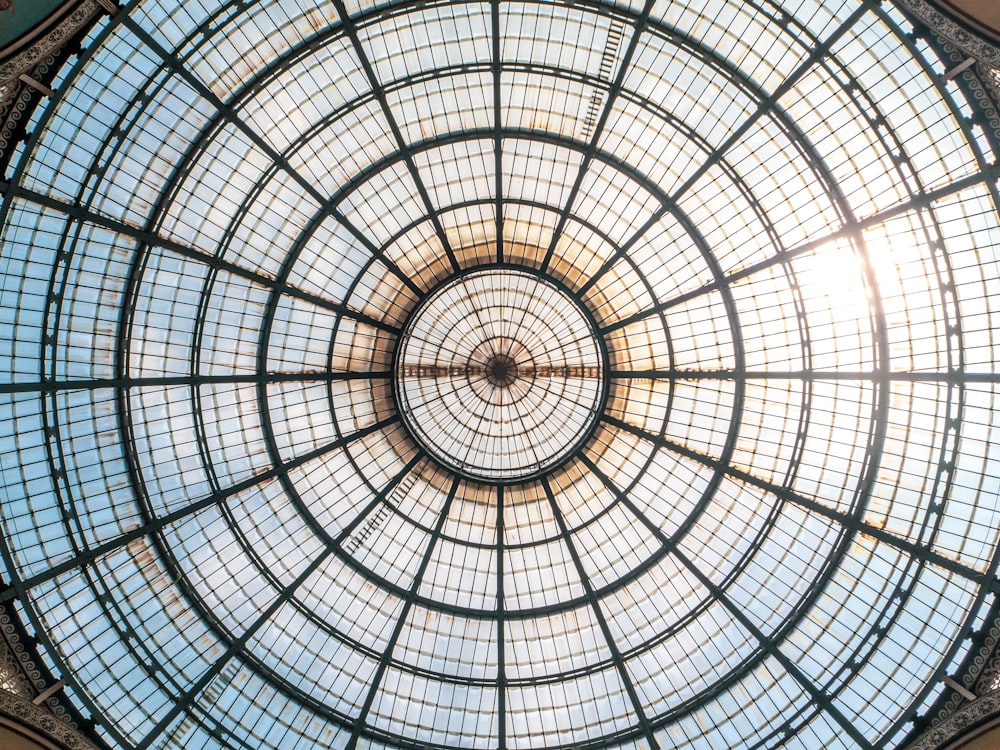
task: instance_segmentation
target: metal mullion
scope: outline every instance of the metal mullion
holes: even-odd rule
[[[929,545],[915,544],[861,520],[860,515],[851,515],[834,509],[785,487],[773,483],[719,460],[693,450],[683,445],[648,432],[606,414],[602,420],[613,426],[647,440],[662,448],[699,463],[716,471],[770,493],[777,497],[834,522],[851,531],[873,538],[909,555],[918,560],[939,567],[969,580],[991,591],[1000,592],[1000,582],[988,573],[983,573],[934,551]]]
[[[888,121],[879,108],[879,101],[858,81],[858,77],[849,71],[847,65],[838,59],[836,63],[839,70],[849,81],[844,90],[848,97],[869,123],[872,131],[893,162],[901,181],[912,199],[926,195],[923,177],[906,151],[906,141],[900,139],[898,131],[889,127]],[[953,97],[947,89],[947,83],[928,63],[916,44],[917,35],[904,32],[877,3],[872,9],[873,14],[894,32],[894,39],[911,54],[911,59],[928,78],[944,106],[954,119],[973,155],[984,181],[987,174],[995,171],[997,165],[989,162],[975,145],[977,140],[972,128],[974,120],[966,115],[956,104]],[[988,185],[995,204],[1000,202],[995,185]],[[877,113],[874,119],[868,115],[868,108]],[[912,181],[916,186],[916,192],[909,187]],[[882,133],[879,124],[885,128],[887,135]],[[960,179],[965,180],[977,175],[971,175]],[[889,145],[890,141],[895,145],[895,150]]]
[[[617,646],[592,584],[587,574],[575,544],[569,531],[563,514],[556,501],[547,476],[542,475],[541,481],[553,515],[558,525],[563,542],[568,550],[572,559],[581,583],[584,588],[587,600],[605,639],[613,662],[628,696],[642,732],[651,748],[658,750],[660,746],[654,736],[650,722],[644,711],[635,686],[625,664],[620,650]]]
[[[41,116],[25,139],[26,146],[17,164],[11,172],[11,183],[17,183],[24,175],[25,169],[34,153],[39,141],[49,130],[50,122],[54,117],[63,98],[64,91],[68,90],[70,82],[73,82],[90,62],[94,54],[114,31],[120,22],[119,18],[110,17],[103,28],[98,31],[90,45],[80,49],[70,72],[65,78],[66,83],[61,84],[52,94]],[[0,207],[0,220],[5,227],[11,201],[8,194]],[[92,29],[98,25],[98,20],[92,19],[88,28]],[[34,108],[36,112],[41,105],[39,101]]]
[[[248,655],[245,659],[247,663],[260,669],[261,674],[269,674],[270,682],[291,699],[313,708],[318,714],[334,721],[346,721],[346,715],[339,715],[313,696],[272,672],[270,667],[254,656]],[[395,490],[397,486],[423,457],[419,452],[410,462],[386,483],[385,487],[375,495],[375,502],[382,501]],[[203,601],[196,597],[196,603],[205,622],[219,632],[225,634],[226,630],[210,608],[205,607]],[[319,535],[327,551],[337,552],[349,532],[344,531],[336,539],[326,534]],[[273,584],[276,580],[272,573],[258,565],[265,578]],[[243,535],[233,528],[234,534],[238,541],[245,542]],[[252,550],[246,549],[247,555],[255,561],[259,558]],[[367,514],[367,510],[357,517],[358,522]],[[311,612],[302,612],[307,618],[315,615]],[[341,640],[340,634],[334,631],[334,636]],[[320,627],[328,633],[332,632],[328,628]],[[351,643],[351,647],[355,649],[355,644]]]
[[[455,272],[461,269],[446,233],[438,218],[428,192],[415,162],[411,147],[405,140],[388,103],[382,81],[377,77],[364,47],[358,35],[356,26],[349,14],[342,0],[332,0],[340,18],[341,25],[348,36],[375,97],[389,126],[398,148],[403,156],[420,198],[423,203],[440,242]]]
[[[279,609],[292,599],[296,590],[315,572],[331,553],[331,548],[325,547],[316,557],[294,580],[281,590],[275,599],[240,636],[232,640],[225,651],[184,694],[177,698],[171,708],[141,740],[134,745],[135,750],[145,750],[167,730],[174,719],[182,713],[190,710],[198,696],[221,672],[231,659],[244,649],[252,637],[277,613]]]
[[[600,523],[615,507],[620,501],[616,499],[589,518],[581,522],[574,528],[574,532],[585,530]],[[442,538],[452,542],[457,542],[466,547],[479,550],[492,550],[496,548],[495,543],[462,540],[442,533]],[[407,521],[413,526],[426,534],[432,534],[432,528],[408,518],[397,508],[390,508],[391,512],[396,516]],[[539,542],[533,541],[524,541],[505,545],[505,550],[526,550],[535,546]],[[558,537],[552,536],[542,541],[550,542]],[[579,458],[585,462],[591,461],[585,455]],[[509,490],[512,485],[498,485],[503,486]]]
[[[395,262],[386,255],[366,236],[359,230],[352,223],[331,201],[326,201],[325,208],[327,214],[344,227],[359,241],[372,256],[386,267],[406,287],[415,294],[422,295],[423,291],[406,273],[401,270]]]
[[[74,556],[86,547],[86,534],[73,498],[75,487],[70,484],[66,468],[65,446],[54,438],[58,435],[59,413],[57,394],[38,393],[41,432],[45,435],[43,451],[51,482],[53,498],[60,509],[60,521]],[[69,237],[79,237],[80,226],[67,220],[61,231],[55,263],[51,267],[41,319],[42,336],[38,366],[39,377],[44,378],[46,374],[45,348],[50,345],[52,350],[51,373],[57,370],[56,354],[58,342],[59,325],[68,277],[73,255],[65,250]],[[85,692],[78,690],[82,686],[44,627],[40,614],[34,607],[24,606],[26,618],[32,625],[40,643],[46,647],[58,671],[72,687],[79,691],[83,704],[95,715],[99,715],[99,709]],[[11,580],[1,595],[12,591],[19,595],[16,564],[6,533],[0,533],[0,557]],[[5,605],[10,599],[0,599],[0,613],[10,613],[17,623],[22,624],[13,606]],[[124,743],[124,739],[116,727],[107,727],[110,733],[119,743]],[[120,624],[109,614],[108,618],[112,629],[120,633]],[[6,195],[3,208],[4,216],[12,203],[11,197]],[[85,573],[89,585],[93,588],[95,584],[89,573]],[[41,665],[45,674],[52,673]],[[97,576],[103,585],[103,577]],[[75,713],[75,706],[70,706]]]
[[[0,592],[0,604],[15,599],[25,599],[30,590],[65,573],[94,563],[100,558],[138,539],[160,533],[167,527],[191,515],[218,504],[230,497],[281,475],[381,429],[399,419],[394,416],[312,450],[304,454],[205,497],[194,501],[184,507],[161,516],[150,517],[144,524],[87,550],[74,557],[56,564],[47,570],[24,579],[19,578],[10,583],[6,589]],[[10,564],[9,571],[16,571],[16,566]]]
[[[912,193],[906,200],[883,209],[876,213],[864,218],[858,219],[855,225],[858,230],[883,224],[890,219],[913,210],[928,210],[933,217],[934,203],[977,185],[984,185],[996,202],[1000,204],[1000,199],[996,199],[994,184],[1000,177],[1000,164],[987,165],[979,172],[961,177],[945,185],[927,189],[921,188],[916,193]],[[849,231],[848,226],[843,231]]]
[[[477,128],[432,135],[413,142],[407,149],[414,155],[443,146],[482,140],[491,140],[495,134],[492,128]],[[580,143],[558,132],[511,127],[502,129],[502,137],[506,139],[547,144],[578,153],[585,153]],[[595,149],[593,158],[613,168],[638,184],[649,193],[660,198],[661,202],[668,200],[661,187],[632,165],[613,153]],[[393,153],[382,158],[349,180],[331,199],[332,205],[341,201],[379,171],[404,159],[404,155]],[[479,199],[451,205],[461,206],[487,202],[493,199]],[[447,212],[450,208],[430,209],[428,215],[439,215]],[[517,203],[535,205],[531,200],[522,198]],[[422,222],[421,218],[406,225],[411,228]],[[544,207],[555,213],[555,207],[538,203]],[[584,217],[577,220],[583,223],[587,221]],[[605,232],[598,231],[599,235],[606,236]],[[402,231],[392,237],[397,238]],[[551,74],[543,70],[543,74]],[[610,245],[616,244],[609,240]]]
[[[603,104],[602,111],[585,152],[576,177],[552,234],[550,242],[540,266],[542,273],[546,272],[587,173],[596,153],[605,127],[630,67],[631,61],[638,46],[639,40],[648,22],[655,0],[645,0],[641,13],[635,20],[634,29],[627,48],[620,61],[615,79],[609,87],[606,99]],[[608,17],[614,18],[609,12]]]
[[[125,389],[116,389],[114,395],[116,427],[126,473],[134,494],[134,502],[144,526],[157,516],[150,497],[142,467],[138,457],[139,451],[135,437],[130,395]],[[115,334],[115,349],[113,359],[114,374],[117,379],[126,378],[131,368],[131,340],[143,275],[146,271],[150,255],[137,242],[137,247],[131,255],[128,272],[121,297],[121,306],[118,312]],[[173,569],[174,560],[172,551],[165,545],[160,535],[149,535],[150,544],[168,563],[167,567]]]
[[[365,700],[352,728],[352,733],[347,745],[347,750],[354,750],[364,729],[366,719],[378,694],[378,690],[410,611],[415,601],[417,591],[422,583],[422,579],[431,560],[433,552],[449,514],[452,503],[461,481],[458,477],[455,477],[439,515],[435,526],[412,582],[407,595],[404,599],[401,610],[371,681]]]
[[[720,265],[707,241],[694,224],[685,215],[681,214],[675,217],[691,238],[705,262],[713,277],[712,287],[720,293],[731,333],[733,354],[737,368],[743,371],[745,362],[745,354],[738,314],[735,301]],[[730,454],[734,448],[736,439],[736,426],[739,421],[743,405],[743,388],[738,388],[734,396],[733,421],[726,439],[725,454]],[[610,332],[622,326],[618,323],[598,328],[598,333],[603,339]],[[681,296],[686,299],[695,297],[701,294],[701,289]],[[642,230],[621,247],[625,248],[646,230]],[[669,343],[671,364],[673,364],[673,346]],[[664,205],[670,204],[670,199],[663,197]],[[640,272],[639,276],[647,283],[645,275]],[[655,297],[650,290],[651,298]],[[660,305],[654,305],[654,310]],[[644,314],[640,317],[648,317]]]
[[[403,283],[419,294],[421,290],[389,260],[382,257],[374,243],[345,217],[329,199],[321,194],[307,177],[301,174],[272,146],[240,117],[238,113],[221,99],[173,54],[166,50],[147,32],[131,18],[126,16],[124,24],[169,66],[183,78],[227,120],[237,128],[279,168],[287,174],[319,205],[321,209],[343,226],[375,257],[382,261]]]

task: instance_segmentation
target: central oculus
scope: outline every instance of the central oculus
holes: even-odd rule
[[[497,267],[465,273],[441,285],[416,308],[406,323],[396,354],[394,389],[404,424],[420,445],[439,463],[468,478],[491,482],[510,483],[531,479],[560,465],[589,437],[602,411],[606,393],[607,356],[591,316],[561,285],[527,270]]]

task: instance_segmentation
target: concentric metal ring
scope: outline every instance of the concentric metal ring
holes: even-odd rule
[[[563,462],[592,433],[606,394],[606,353],[589,315],[557,284],[529,271],[498,267],[460,275],[439,287],[413,312],[401,336],[395,364],[395,393],[405,425],[429,454],[463,476],[493,482],[515,482],[542,474]]]
[[[131,749],[285,750],[288,746],[391,749],[890,748],[934,698],[938,674],[959,674],[972,632],[990,619],[997,562],[997,332],[995,139],[965,86],[974,69],[943,83],[933,45],[888,2],[487,2],[339,2],[131,0],[90,37],[76,65],[62,72],[0,190],[0,315],[12,325],[2,397],[2,574],[46,657],[112,744]]]

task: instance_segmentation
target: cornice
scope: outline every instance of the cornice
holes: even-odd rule
[[[0,689],[0,718],[6,718],[15,724],[32,730],[53,744],[68,750],[98,750],[100,749],[73,727],[60,720],[47,710],[22,697]]]
[[[968,56],[974,58],[978,61],[993,68],[1000,68],[1000,46],[958,23],[928,0],[896,0],[901,6],[923,22],[945,41],[949,42]]]
[[[905,749],[908,750],[943,750],[974,728],[981,726],[996,718],[1000,710],[1000,690],[994,690],[961,708],[927,731]]]

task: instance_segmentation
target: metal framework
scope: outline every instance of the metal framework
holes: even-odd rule
[[[124,748],[893,748],[936,697],[998,592],[997,352],[998,150],[956,81],[942,81],[937,56],[893,6],[867,1],[434,2],[133,1],[92,31],[77,62],[59,74],[3,184],[0,308],[10,331],[0,388],[2,593],[37,635],[42,655],[109,744]]]

